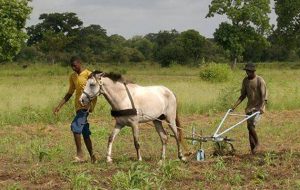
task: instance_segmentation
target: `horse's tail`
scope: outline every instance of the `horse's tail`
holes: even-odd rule
[[[178,106],[177,104],[176,114],[176,118],[175,120],[178,133],[178,138],[179,142],[182,146],[184,150],[189,152],[189,150],[185,141],[184,136],[183,129],[180,122],[178,114]]]
[[[176,120],[176,125],[178,132],[178,139],[181,144],[184,139],[184,136],[180,121],[178,115],[178,111],[176,111],[176,118],[175,122]]]

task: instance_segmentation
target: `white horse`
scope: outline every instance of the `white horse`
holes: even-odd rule
[[[94,71],[90,76],[87,82],[83,93],[80,98],[80,102],[84,105],[86,105],[94,98],[102,94],[110,105],[112,109],[112,116],[114,116],[116,121],[115,127],[108,140],[107,162],[112,162],[111,153],[112,155],[112,145],[116,136],[124,126],[129,126],[132,128],[134,143],[136,149],[138,160],[142,161],[138,137],[139,133],[138,124],[151,121],[153,122],[162,142],[161,160],[165,160],[165,155],[167,140],[167,135],[162,125],[162,120],[166,120],[174,135],[177,143],[178,153],[179,160],[186,160],[181,151],[182,132],[177,113],[177,103],[176,98],[173,92],[164,86],[153,86],[145,87],[125,81],[120,74],[110,73],[106,73],[99,71]]]

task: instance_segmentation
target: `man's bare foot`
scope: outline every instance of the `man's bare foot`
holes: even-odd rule
[[[256,147],[251,150],[251,153],[254,155],[258,152],[259,146],[257,145]]]
[[[76,156],[75,155],[73,163],[82,163],[86,161],[82,158],[84,157],[80,157]]]
[[[97,160],[95,155],[92,155],[91,158],[91,163],[94,164]]]

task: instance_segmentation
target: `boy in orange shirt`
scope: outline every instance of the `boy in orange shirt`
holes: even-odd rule
[[[64,104],[69,100],[75,91],[75,103],[76,115],[72,122],[71,127],[71,131],[73,132],[77,153],[76,158],[75,156],[75,161],[79,162],[83,162],[84,158],[83,153],[81,147],[81,133],[83,136],[83,138],[91,159],[91,161],[93,164],[96,160],[93,150],[92,143],[90,137],[91,133],[89,129],[89,124],[87,120],[89,113],[93,110],[97,100],[96,97],[88,106],[82,106],[79,99],[83,91],[91,71],[83,68],[81,61],[79,57],[74,56],[70,60],[70,65],[74,73],[70,74],[69,83],[70,84],[68,92],[59,104],[54,110],[53,113],[56,115]]]

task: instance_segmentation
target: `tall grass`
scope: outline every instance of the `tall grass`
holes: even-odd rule
[[[20,64],[0,65],[0,107],[0,125],[19,125],[33,123],[46,123],[55,124],[59,122],[64,122],[71,119],[74,113],[73,99],[62,109],[61,114],[57,117],[53,116],[52,111],[67,91],[68,87],[68,76],[72,72],[71,68],[58,65],[52,65],[40,64],[30,65],[24,69]],[[142,64],[118,65],[101,64],[86,66],[91,70],[118,71],[125,74],[126,77],[141,85],[164,85],[174,91],[178,99],[180,115],[202,114],[218,112],[228,109],[238,97],[242,79],[246,74],[240,69],[235,70],[232,77],[225,82],[213,82],[203,81],[199,75],[201,68],[176,65],[166,68],[161,68],[155,64]],[[269,91],[269,99],[268,110],[291,110],[300,108],[300,82],[299,77],[300,71],[297,65],[290,66],[273,64],[263,64],[258,67],[258,74],[264,77]],[[100,115],[109,116],[110,110],[109,105],[101,97],[92,118]],[[240,106],[240,112],[244,106]]]

